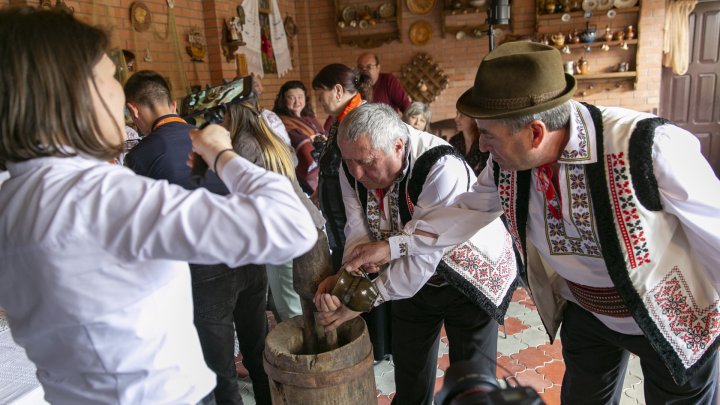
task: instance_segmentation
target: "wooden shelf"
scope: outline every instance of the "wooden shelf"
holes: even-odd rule
[[[596,73],[585,74],[583,75],[577,74],[574,76],[576,80],[581,81],[590,80],[613,79],[620,79],[637,78],[637,71],[628,71],[626,72],[618,72]]]
[[[584,43],[582,42],[575,44],[565,44],[561,46],[559,45],[551,45],[558,49],[562,49],[566,45],[571,49],[582,49],[587,47],[596,48],[600,48],[604,43],[611,47],[619,47],[623,41],[614,41],[616,40],[606,42],[602,40],[597,40],[591,43]],[[629,46],[639,44],[637,39],[630,40],[624,41]]]
[[[399,32],[402,21],[402,0],[393,0],[396,15],[384,18],[379,16],[379,8],[389,2],[385,0],[368,0],[364,1],[346,0],[335,0],[336,21],[335,26],[337,39],[339,46],[344,44],[364,48],[374,48],[396,40],[402,43],[402,37]],[[363,13],[363,15],[358,14],[354,20],[348,21],[344,20],[343,11],[349,7]]]
[[[544,14],[538,14],[537,17],[538,22],[543,21],[547,21],[556,19],[559,20],[565,12],[560,13]],[[639,13],[640,9],[639,5],[634,7],[622,8],[612,8],[617,14],[634,13]],[[574,11],[566,13],[571,16],[571,22],[575,19],[581,19],[585,20],[584,15],[585,11]],[[594,10],[592,14],[591,20],[598,17],[606,17],[606,15],[609,10]]]

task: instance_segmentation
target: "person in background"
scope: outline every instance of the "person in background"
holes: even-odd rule
[[[371,102],[378,103],[383,103],[391,106],[397,112],[402,115],[409,106],[412,100],[398,79],[393,75],[389,73],[381,73],[381,67],[379,59],[375,53],[366,52],[358,56],[357,63],[357,68],[368,73],[370,75],[373,88]]]
[[[420,131],[430,132],[430,124],[432,116],[432,112],[427,104],[415,101],[411,103],[409,107],[405,111],[403,115],[403,121],[412,127]]]
[[[291,156],[290,147],[284,144],[267,123],[257,105],[257,98],[253,92],[253,96],[242,102],[227,106],[227,111],[223,125],[230,131],[234,148],[237,153],[255,164],[266,169],[286,176],[292,183],[294,190],[312,216],[317,229],[322,229],[324,225],[324,220],[321,214],[301,189],[296,179]],[[281,264],[267,267],[268,277],[275,308],[281,321],[297,316],[302,314],[300,298],[293,286],[293,260]]]
[[[477,176],[485,167],[490,152],[480,150],[479,145],[479,140],[480,134],[477,125],[474,119],[467,116],[458,111],[455,120],[456,127],[458,132],[450,138],[449,143],[459,151],[464,157]]]
[[[458,111],[476,119],[480,132],[480,148],[491,153],[491,159],[471,192],[461,195],[450,207],[439,209],[419,227],[433,237],[409,235],[409,255],[423,254],[461,241],[503,212],[526,269],[526,281],[551,340],[559,330],[566,369],[562,382],[561,399],[563,404],[618,404],[630,353],[638,355],[642,367],[645,399],[648,404],[675,403],[713,405],[718,404],[718,357],[720,298],[720,214],[720,182],[701,152],[700,144],[696,136],[657,116],[616,107],[600,107],[571,100],[577,86],[574,77],[564,73],[561,52],[550,46],[529,42],[508,42],[497,47],[481,61],[473,87],[464,93],[457,102]],[[382,263],[392,256],[388,249],[375,249],[367,244],[347,266],[354,269],[367,263]]]
[[[106,162],[123,150],[125,97],[122,86],[114,77],[116,67],[107,55],[109,40],[105,31],[90,26],[65,13],[25,8],[0,10],[0,169],[11,173],[0,189],[0,241],[0,305],[5,311],[15,340],[35,365],[47,402],[64,404],[113,403],[215,404],[211,393],[217,381],[204,360],[193,318],[191,279],[187,263],[224,263],[233,268],[256,262],[284,262],[311,249],[317,238],[311,217],[284,177],[259,168],[232,152],[228,131],[217,125],[190,132],[194,150],[223,181],[230,193],[222,197],[205,189],[187,190],[177,185],[137,175],[127,168]]]
[[[462,260],[456,261],[437,250],[426,255],[404,256],[390,262],[373,282],[378,291],[378,303],[392,300],[392,348],[396,392],[393,403],[431,405],[436,381],[437,358],[441,329],[444,325],[449,343],[450,363],[471,359],[482,366],[483,374],[494,376],[496,368],[498,321],[502,322],[514,290],[517,271],[512,241],[498,218],[494,224],[485,228],[460,250],[463,254]],[[349,114],[340,126],[337,141],[342,154],[341,184],[348,220],[345,259],[351,261],[354,247],[369,242],[386,245],[400,254],[407,250],[408,222],[422,221],[469,189],[476,178],[462,157],[444,141],[431,134],[415,130],[404,124],[389,106],[375,103],[358,107]],[[322,281],[315,297],[320,323],[332,330],[358,313],[343,306],[338,298],[327,293],[336,285],[337,275]]]
[[[258,404],[270,404],[269,382],[262,365],[262,358],[267,327],[265,311],[266,304],[267,278],[265,268],[256,264],[250,264],[237,268],[232,268],[222,264],[203,265],[190,263],[193,294],[194,321],[207,365],[216,374],[217,384],[214,390],[215,399],[220,404],[241,404],[242,400],[233,360],[234,338],[233,331],[237,331],[240,350],[243,355],[243,364],[247,369],[253,382],[253,392]],[[184,163],[192,149],[189,132],[195,128],[176,114],[176,102],[172,100],[169,86],[163,76],[156,72],[144,70],[133,74],[124,85],[127,108],[133,121],[145,136],[126,156],[126,165],[138,174],[158,180],[166,180],[190,190],[197,187],[190,184],[191,169]],[[203,182],[203,187],[218,195],[228,195],[228,190],[216,174],[208,171]]]
[[[298,158],[298,164],[295,170],[298,181],[303,189],[308,195],[312,195],[317,187],[319,169],[312,155],[313,149],[313,137],[323,135],[323,129],[315,118],[315,114],[309,102],[309,96],[303,83],[299,81],[288,81],[282,85],[274,103],[273,111],[280,117],[287,131]]]
[[[317,193],[320,208],[326,219],[326,228],[334,267],[337,272],[341,269],[345,244],[347,218],[340,184],[339,173],[342,160],[336,139],[339,126],[347,114],[359,106],[365,104],[367,99],[372,98],[372,87],[370,75],[364,71],[355,71],[344,64],[330,64],[321,69],[315,77],[312,83],[318,103],[329,116],[325,124],[328,136],[326,142],[322,147],[319,159],[320,172]],[[376,362],[386,359],[391,353],[391,303],[378,306],[363,316],[368,325],[368,329]]]

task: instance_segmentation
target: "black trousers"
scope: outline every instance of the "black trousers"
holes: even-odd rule
[[[263,367],[262,359],[267,331],[266,305],[267,275],[263,265],[249,265],[234,269],[221,265],[191,265],[195,323],[205,360],[209,368],[217,375],[217,385],[213,392],[216,404],[243,404],[238,383],[236,369],[234,363],[234,331],[237,335],[244,365],[249,372],[252,382],[255,399],[258,405],[271,405],[269,381]]]
[[[673,404],[718,405],[718,368],[717,353],[714,354],[689,382],[681,386],[676,384],[664,363],[643,335],[628,335],[615,332],[608,328],[591,313],[575,304],[568,301],[560,334],[563,347],[563,356],[566,367],[561,390],[562,404],[618,404],[622,393],[623,381],[630,353],[639,356],[643,377],[646,404]]]
[[[398,405],[416,405],[432,403],[436,377],[438,348],[441,329],[444,322],[449,345],[449,357],[451,363],[463,360],[476,360],[486,366],[483,372],[494,377],[496,372],[496,361],[498,324],[484,311],[480,309],[452,286],[434,287],[426,285],[412,298],[394,301],[392,308],[392,346],[394,362],[396,393],[392,403]]]

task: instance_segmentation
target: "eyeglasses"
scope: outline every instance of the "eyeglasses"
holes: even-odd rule
[[[357,65],[358,69],[363,70],[370,70],[379,65],[377,64],[366,64],[364,65]]]

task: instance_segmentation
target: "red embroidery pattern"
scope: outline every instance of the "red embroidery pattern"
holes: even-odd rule
[[[495,258],[491,258],[471,242],[467,242],[454,248],[444,255],[443,260],[456,272],[472,284],[496,306],[500,305],[504,297],[515,278],[516,266],[512,244],[509,234],[505,233],[503,251]]]
[[[509,226],[509,232],[512,236],[516,246],[521,255],[524,256],[524,254],[519,236],[518,228],[516,220],[515,207],[515,197],[516,173],[510,171],[500,170],[498,182],[498,192],[501,205],[507,219]]]
[[[678,267],[674,267],[656,287],[649,291],[644,297],[645,304],[650,314],[666,339],[670,343],[681,358],[685,367],[690,367],[702,356],[709,344],[713,342],[720,333],[720,309],[718,300],[703,308],[699,307]]]
[[[627,163],[624,157],[624,153],[607,155],[606,161],[609,172],[609,184],[612,202],[617,225],[623,241],[631,270],[650,262],[649,251],[644,233],[644,227],[637,207],[633,197],[633,193]]]

